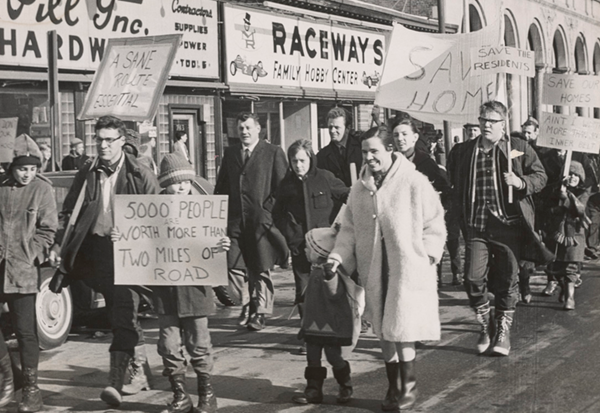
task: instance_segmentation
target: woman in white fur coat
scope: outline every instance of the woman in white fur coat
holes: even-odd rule
[[[366,292],[365,318],[371,321],[374,332],[380,340],[390,386],[381,407],[385,411],[398,411],[412,406],[416,400],[415,341],[435,341],[440,339],[441,330],[439,316],[436,274],[436,265],[441,259],[446,238],[444,211],[438,195],[427,178],[416,170],[414,165],[401,154],[393,152],[391,139],[386,132],[374,127],[362,136],[363,167],[359,179],[352,187],[335,246],[328,258],[328,264],[333,272],[340,263],[351,272],[354,264],[358,270],[360,281]]]

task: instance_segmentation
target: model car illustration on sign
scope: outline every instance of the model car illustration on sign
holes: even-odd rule
[[[229,67],[231,75],[235,76],[238,70],[243,74],[251,76],[254,82],[257,82],[259,77],[264,77],[268,74],[263,68],[262,60],[255,65],[249,63],[239,55],[237,55],[236,59],[231,62]]]
[[[366,71],[363,71],[362,80],[363,84],[367,85],[369,88],[377,86],[380,81],[381,78],[379,72],[375,71],[372,75],[367,75]]]

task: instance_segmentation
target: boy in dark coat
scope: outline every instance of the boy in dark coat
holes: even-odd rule
[[[360,329],[360,318],[364,302],[364,290],[354,284],[350,277],[337,272],[331,272],[324,267],[328,256],[335,243],[336,231],[331,228],[316,228],[306,233],[306,254],[309,261],[313,264],[306,290],[305,311],[299,336],[303,337],[307,344],[307,366],[305,370],[307,386],[303,394],[294,396],[292,400],[297,404],[321,403],[323,399],[322,387],[328,370],[321,366],[321,358],[323,349],[328,361],[332,366],[334,376],[339,385],[337,402],[341,404],[349,402],[353,392],[350,374],[350,365],[342,356],[342,346],[351,346],[356,342]]]
[[[548,270],[556,279],[563,290],[559,296],[559,301],[564,302],[564,310],[571,310],[575,308],[574,292],[576,283],[578,279],[578,271],[580,263],[584,260],[585,246],[586,248],[585,230],[589,225],[590,221],[585,214],[586,206],[591,190],[586,186],[585,181],[586,176],[582,164],[572,160],[569,171],[569,175],[558,185],[554,186],[553,191],[549,193],[548,204],[552,206],[548,209],[547,224],[547,231],[548,245],[556,251],[556,260],[550,264]]]

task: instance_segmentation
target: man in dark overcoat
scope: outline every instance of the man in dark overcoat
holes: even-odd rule
[[[228,254],[229,279],[233,295],[239,295],[242,306],[242,312],[238,321],[240,325],[247,325],[249,330],[258,331],[265,327],[265,316],[272,314],[274,295],[274,288],[270,273],[274,265],[287,263],[288,251],[284,237],[274,225],[271,214],[276,190],[287,171],[287,161],[284,151],[279,147],[259,139],[260,127],[258,116],[252,113],[240,113],[237,118],[238,133],[241,142],[226,148],[215,188],[215,194],[229,194],[228,215],[228,235],[231,239],[231,248]]]
[[[522,140],[506,136],[507,109],[501,102],[491,101],[481,105],[479,120],[482,133],[479,137],[464,143],[456,148],[455,202],[466,230],[465,285],[471,307],[475,310],[477,319],[482,327],[476,349],[482,354],[489,348],[496,354],[508,356],[510,349],[510,330],[519,296],[518,283],[519,259],[529,259],[541,263],[553,259],[552,254],[541,243],[534,229],[534,209],[531,195],[541,191],[547,180],[545,170],[532,147]],[[490,310],[488,286],[495,296],[495,311],[496,333],[492,341],[489,336]],[[511,186],[514,198],[512,203],[507,198]],[[509,159],[513,170],[507,170]]]
[[[110,351],[110,363],[109,384],[101,393],[101,399],[111,406],[121,405],[126,370],[132,365],[131,384],[144,383],[144,387],[148,386],[143,367],[147,363],[144,348],[144,334],[138,319],[138,309],[140,302],[150,295],[148,290],[142,286],[114,285],[114,262],[113,245],[110,235],[113,225],[113,207],[115,194],[157,194],[160,188],[154,173],[140,164],[134,156],[126,153],[122,149],[125,142],[126,127],[122,120],[112,116],[103,116],[95,124],[95,139],[98,157],[91,159],[78,171],[63,204],[63,209],[59,216],[60,225],[51,254],[51,259],[60,252],[61,264],[50,285],[50,289],[57,294],[74,280],[81,280],[88,286],[104,296],[113,334]],[[77,217],[71,232],[65,235],[72,213]]]
[[[355,163],[357,176],[361,168],[362,164],[362,156],[360,139],[359,134],[350,130],[350,117],[346,110],[340,107],[335,107],[328,112],[327,119],[327,124],[331,138],[331,142],[320,150],[317,155],[317,168],[324,169],[330,171],[348,187],[352,185],[350,165]]]

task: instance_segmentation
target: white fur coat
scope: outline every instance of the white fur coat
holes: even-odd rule
[[[440,339],[441,330],[439,318],[436,266],[430,263],[430,256],[436,264],[441,259],[446,238],[444,211],[438,195],[426,177],[417,171],[412,163],[399,153],[393,153],[394,162],[380,189],[376,189],[373,177],[368,167],[363,167],[359,179],[352,187],[340,231],[330,257],[341,262],[347,271],[352,271],[355,264],[366,295],[365,318],[372,322],[374,333],[381,339],[394,342],[433,341]],[[390,273],[384,307],[382,277],[382,235],[385,242]]]

